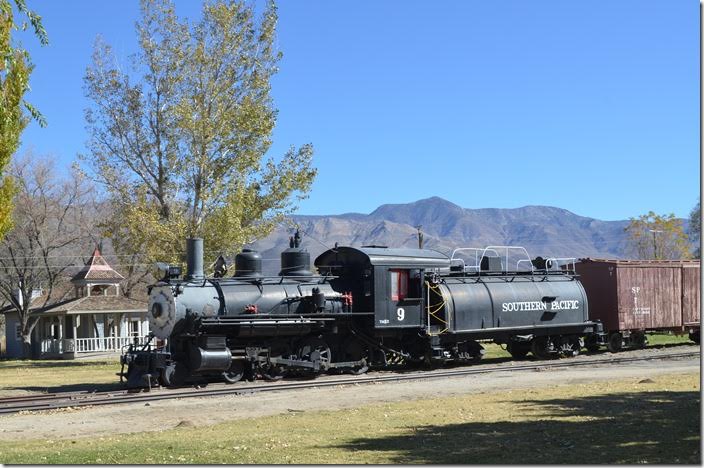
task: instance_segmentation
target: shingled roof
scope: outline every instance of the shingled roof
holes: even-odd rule
[[[102,256],[100,251],[97,247],[90,258],[82,269],[77,274],[72,277],[71,281],[75,282],[79,281],[100,280],[110,280],[118,282],[124,279],[124,277],[113,269]]]

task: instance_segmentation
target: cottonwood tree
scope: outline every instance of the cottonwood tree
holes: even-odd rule
[[[18,313],[25,357],[30,357],[31,333],[39,318],[30,314],[33,290],[43,289],[43,293],[35,307],[42,307],[62,298],[56,287],[60,282],[67,269],[81,262],[72,261],[76,251],[89,244],[94,227],[95,213],[93,204],[94,190],[89,182],[76,170],[64,179],[58,179],[50,158],[26,156],[12,162],[11,173],[17,187],[14,198],[13,227],[0,243],[0,297]]]
[[[689,234],[689,238],[691,242],[696,244],[696,247],[694,248],[693,257],[697,259],[701,257],[701,251],[699,245],[701,238],[701,217],[700,200],[698,200],[696,205],[690,213],[689,224],[688,228]]]
[[[682,221],[672,214],[666,215],[658,215],[651,210],[648,214],[642,215],[637,218],[630,218],[630,223],[625,229],[629,236],[629,243],[633,253],[640,259],[653,259],[657,260],[690,258],[687,237],[684,231]]]
[[[26,50],[13,43],[12,32],[27,27],[26,23],[16,24],[13,3],[20,15],[28,19],[42,45],[48,44],[48,38],[41,22],[41,17],[27,8],[24,0],[16,0],[12,3],[8,0],[0,0],[0,238],[11,227],[12,209],[12,200],[14,189],[12,178],[5,174],[7,166],[20,144],[19,137],[33,116],[42,126],[46,124],[40,113],[22,97],[29,88],[29,78],[33,68]]]
[[[263,160],[270,147],[277,113],[271,97],[271,80],[282,54],[274,47],[278,11],[272,1],[259,18],[250,4],[238,1],[217,1],[204,4],[201,20],[193,24],[178,18],[170,0],[141,0],[141,20],[137,24],[139,51],[132,59],[129,67],[120,66],[109,45],[98,39],[84,81],[85,92],[91,103],[85,114],[89,136],[89,153],[83,156],[93,176],[107,188],[117,212],[105,230],[121,254],[143,254],[142,262],[157,260],[176,261],[181,259],[185,237],[197,236],[205,238],[207,250],[215,253],[232,253],[245,243],[267,235],[281,219],[295,209],[297,201],[305,197],[316,174],[312,164],[313,146],[292,147],[278,159]]]

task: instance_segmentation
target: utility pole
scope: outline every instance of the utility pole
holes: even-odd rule
[[[649,230],[653,235],[654,260],[658,260],[657,250],[656,233],[662,233],[665,231],[661,230],[649,229]]]
[[[421,231],[422,225],[417,225],[416,227],[417,231],[418,241],[418,248],[420,249],[424,248],[422,247],[423,243],[423,234]]]

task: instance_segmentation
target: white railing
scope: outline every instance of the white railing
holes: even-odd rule
[[[132,337],[107,337],[91,338],[69,339],[45,339],[41,340],[41,354],[61,354],[65,352],[74,352],[78,353],[93,352],[117,352],[121,351],[123,347],[135,342],[140,345],[145,344],[148,339],[148,336],[136,336]]]
[[[148,339],[148,336],[133,336],[129,337],[109,337],[87,338],[74,339],[76,353],[88,352],[115,351],[121,351],[122,348],[130,344],[145,344]]]
[[[43,339],[41,342],[41,354],[61,354],[63,351],[63,340],[59,339]]]

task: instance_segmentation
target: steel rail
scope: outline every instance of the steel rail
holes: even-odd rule
[[[605,359],[571,360],[558,362],[542,361],[531,364],[500,366],[481,366],[443,371],[429,371],[377,376],[358,376],[338,379],[316,380],[301,382],[285,382],[273,384],[238,386],[228,386],[211,389],[204,388],[196,389],[166,389],[155,391],[138,393],[122,391],[83,393],[66,395],[60,393],[49,395],[41,395],[47,398],[29,398],[33,401],[22,401],[22,397],[11,397],[7,399],[0,399],[0,414],[11,414],[26,411],[42,411],[55,409],[125,403],[147,402],[168,399],[249,394],[263,392],[292,390],[384,382],[397,382],[413,380],[425,380],[500,372],[509,372],[586,366],[603,364],[610,365],[623,363],[673,359],[700,356],[700,352],[686,352],[634,357],[620,357]]]

